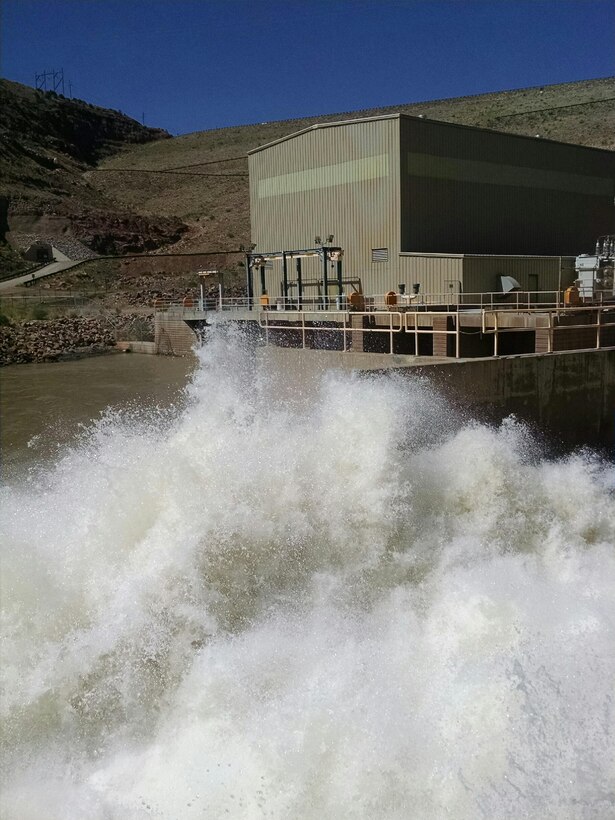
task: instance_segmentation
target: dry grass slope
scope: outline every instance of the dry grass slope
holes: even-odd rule
[[[107,173],[94,172],[87,174],[89,183],[97,188],[105,197],[141,214],[160,214],[178,217],[189,225],[189,231],[173,248],[179,251],[232,248],[249,242],[248,180],[246,176],[207,176],[125,173],[127,169],[159,170],[194,164],[196,173],[243,174],[247,171],[246,151],[317,123],[398,112],[514,133],[615,150],[615,77],[524,89],[505,92],[364,110],[198,132],[166,140],[129,148],[99,164]],[[221,161],[241,157],[228,163]]]

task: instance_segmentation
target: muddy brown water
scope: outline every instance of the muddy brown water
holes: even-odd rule
[[[113,354],[73,361],[39,364],[14,365],[0,369],[0,448],[2,481],[9,481],[27,473],[28,469],[42,466],[54,460],[65,446],[71,442],[109,409],[120,410],[136,408],[181,406],[185,400],[184,389],[196,365],[196,358],[178,358],[131,354]]]

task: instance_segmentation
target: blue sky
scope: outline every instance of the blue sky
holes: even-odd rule
[[[602,77],[615,74],[615,2],[607,0],[278,0],[0,0],[2,19],[1,75],[33,86],[35,73],[55,67],[64,67],[67,96],[70,79],[73,95],[98,105],[115,108],[175,134],[239,124],[266,121]]]

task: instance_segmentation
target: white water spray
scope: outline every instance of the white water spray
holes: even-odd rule
[[[324,374],[317,387],[276,400],[270,375],[221,330],[203,350],[187,409],[177,419],[110,417],[31,485],[2,490],[2,568],[3,578],[2,817],[11,820],[171,818],[488,818],[612,818],[615,814],[615,725],[613,712],[615,589],[615,469],[584,452],[556,462],[544,461],[524,428],[509,421],[497,429],[454,421],[424,386],[392,378]]]

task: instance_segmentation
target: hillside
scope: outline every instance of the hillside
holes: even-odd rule
[[[113,252],[151,248],[179,239],[185,227],[175,218],[145,217],[120,206],[84,178],[84,171],[126,146],[170,139],[170,135],[162,130],[147,128],[118,111],[100,108],[50,92],[44,92],[0,79],[0,105],[2,112],[0,123],[0,197],[8,198],[8,221],[12,231],[32,233],[70,234],[81,238],[97,252]]]
[[[97,171],[86,175],[90,184],[103,194],[142,214],[163,214],[181,218],[190,229],[173,248],[178,251],[230,248],[249,243],[249,208],[246,151],[316,123],[398,112],[532,136],[540,134],[543,138],[615,150],[615,77],[489,94],[318,116],[199,132],[126,149],[117,155],[100,163]],[[179,174],[126,173],[126,169],[162,170],[192,165]],[[190,174],[225,174],[229,176],[198,176]]]
[[[0,81],[0,104],[4,113],[0,126],[0,203],[8,200],[8,222],[15,245],[35,237],[76,237],[99,254],[118,254],[164,251],[179,253],[226,251],[230,254],[216,258],[215,265],[237,270],[242,256],[231,251],[250,243],[247,161],[247,151],[316,123],[398,112],[544,138],[615,150],[615,77],[603,79],[341,113],[210,130],[171,138],[166,132],[146,127],[120,113],[6,81]],[[211,263],[204,259],[159,259],[155,268],[151,261],[126,262],[122,269],[138,277],[155,271],[172,277]]]

